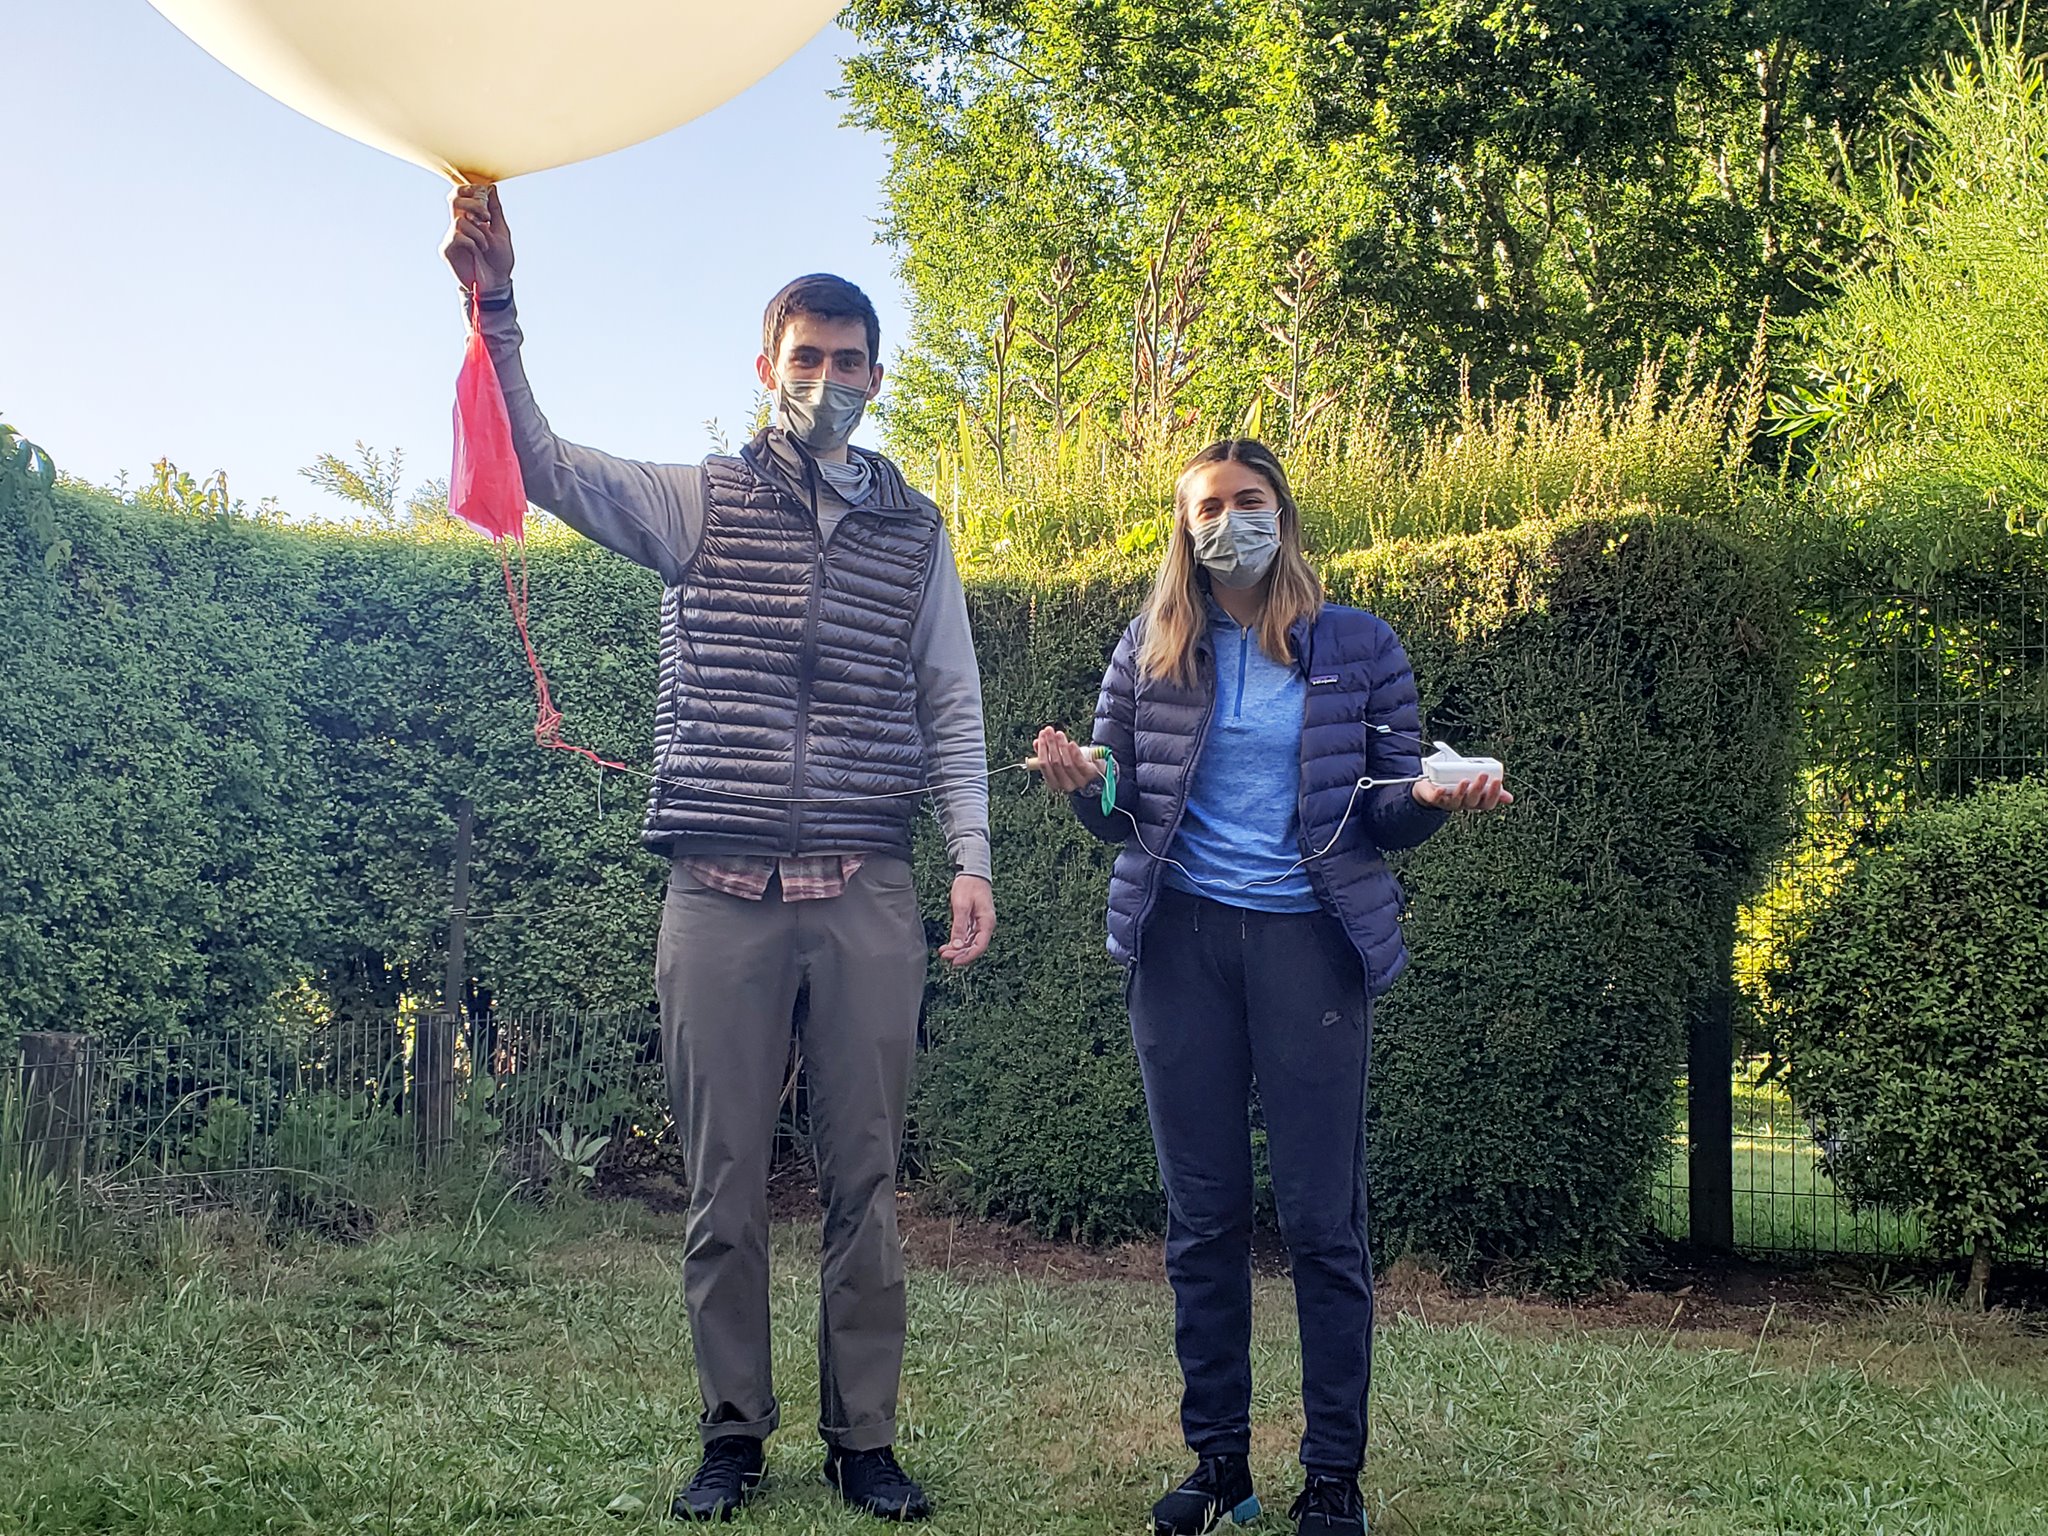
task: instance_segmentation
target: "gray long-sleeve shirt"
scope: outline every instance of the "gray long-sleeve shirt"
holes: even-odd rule
[[[520,356],[523,338],[509,289],[488,297],[481,328],[498,375],[528,499],[593,541],[655,571],[670,586],[683,581],[704,532],[706,493],[702,464],[660,463],[621,458],[566,441],[555,434],[535,402]],[[911,659],[936,808],[957,871],[989,879],[991,871],[988,823],[987,761],[980,680],[963,589],[942,521],[932,571],[912,626]],[[821,537],[827,537],[849,505],[826,484],[819,485],[817,502]],[[804,470],[776,433],[776,450],[801,483]]]

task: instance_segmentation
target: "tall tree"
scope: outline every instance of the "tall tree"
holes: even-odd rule
[[[848,79],[854,117],[891,139],[887,226],[911,291],[915,321],[891,423],[902,447],[938,444],[957,431],[963,408],[984,409],[1003,305],[1014,299],[1027,326],[1044,319],[1046,276],[1064,259],[1086,304],[1066,328],[1095,352],[1079,391],[1105,411],[1131,394],[1149,266],[1186,260],[1195,234],[1207,236],[1184,346],[1197,360],[1185,407],[1218,426],[1243,420],[1255,401],[1294,415],[1331,391],[1379,400],[1410,420],[1441,417],[1464,385],[1515,392],[1532,376],[1620,375],[1651,351],[1696,344],[1706,366],[1738,362],[1767,300],[1781,314],[1810,305],[1854,245],[1815,178],[1869,160],[1885,108],[1953,39],[1950,0],[1488,0],[1221,0],[1195,7],[1136,0],[855,0],[849,16],[866,44]],[[1326,276],[1312,314],[1289,308],[1290,271],[1305,258]]]
[[[1936,568],[2001,542],[2006,529],[2048,535],[2048,76],[2015,32],[2001,25],[1984,35],[1938,81],[1914,92],[1902,122],[1902,153],[1842,190],[1842,205],[1868,238],[1864,253],[1829,303],[1800,326],[1807,376],[1773,399],[1774,432],[1801,440],[1822,507],[1838,518],[1892,538],[1898,553]]]

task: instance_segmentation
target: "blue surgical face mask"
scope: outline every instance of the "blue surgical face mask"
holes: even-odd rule
[[[833,453],[845,447],[862,419],[869,399],[864,391],[835,381],[820,378],[783,381],[777,391],[777,407],[787,430],[795,440],[814,453]]]
[[[1256,585],[1269,572],[1279,548],[1279,513],[1277,509],[1233,510],[1206,522],[1189,522],[1193,553],[1215,581],[1228,588],[1243,589]]]

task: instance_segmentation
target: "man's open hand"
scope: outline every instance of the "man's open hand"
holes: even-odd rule
[[[949,941],[939,948],[939,956],[958,968],[965,968],[985,952],[994,933],[995,917],[990,881],[978,876],[962,874],[954,878],[951,889],[951,933]]]

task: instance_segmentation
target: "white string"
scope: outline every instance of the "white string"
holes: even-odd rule
[[[638,779],[675,785],[703,794],[750,803],[781,805],[834,805],[864,803],[910,797],[920,797],[943,790],[992,781],[1003,773],[1030,771],[1022,761],[991,768],[984,772],[950,780],[934,781],[912,789],[848,796],[773,796],[728,790],[673,774],[628,768],[623,771]]]
[[[670,773],[629,768],[621,770],[638,779],[674,785],[719,798],[766,805],[837,805],[866,803],[927,795],[948,789],[989,782],[1006,773],[1034,771],[1021,761],[990,768],[984,772],[954,779],[931,782],[913,789],[848,796],[774,796],[729,790]],[[1382,735],[1398,735],[1421,743],[1424,738],[1413,733],[1395,732],[1391,726],[1367,722],[1368,729]],[[1357,788],[1418,782],[1425,776],[1385,780],[1359,779]],[[1152,855],[1168,863],[1174,862],[1161,855]],[[1352,808],[1347,804],[1346,818]]]
[[[845,805],[923,796],[943,790],[978,783],[988,783],[1004,773],[1033,771],[1021,760],[962,778],[933,782],[911,789],[851,796],[770,796],[728,790],[671,774],[634,769],[622,770],[639,779],[676,785],[701,794],[747,803],[777,805]],[[1355,808],[1359,793],[1365,789],[1412,784],[1424,781],[1426,774],[1392,779],[1361,778],[1356,780],[1339,823],[1323,847],[1303,856],[1281,873],[1242,883],[1223,882],[1197,875],[1181,862],[1150,847],[1134,814],[1120,804],[1113,809],[1132,823],[1132,839],[1149,858],[1178,870],[1191,882],[1206,889],[1246,892],[1287,881],[1306,865],[1328,853],[1341,838]],[[1415,733],[1397,732],[1387,724],[1367,722],[1367,729],[1383,736],[1397,735],[1421,743],[1426,739]],[[599,806],[602,815],[602,771],[600,767]]]
[[[1386,779],[1361,778],[1355,782],[1347,806],[1329,840],[1319,849],[1305,855],[1279,874],[1244,883],[1223,882],[1199,876],[1177,860],[1154,850],[1144,840],[1141,827],[1133,813],[1119,804],[1114,808],[1131,822],[1134,839],[1142,851],[1157,862],[1172,866],[1197,885],[1211,889],[1246,892],[1287,880],[1310,862],[1327,854],[1341,838],[1355,807],[1359,793],[1364,789],[1421,782],[1423,775],[1410,778]]]
[[[1281,874],[1241,884],[1228,884],[1197,875],[1176,859],[1153,850],[1144,840],[1141,827],[1132,813],[1120,805],[1114,809],[1131,821],[1134,839],[1141,851],[1158,862],[1172,866],[1196,884],[1211,889],[1246,892],[1290,878],[1294,872],[1331,851],[1340,839],[1355,808],[1359,792],[1369,788],[1410,784],[1421,781],[1421,775],[1413,778],[1381,779],[1363,778],[1356,781],[1344,812],[1330,838],[1322,847],[1305,856]],[[587,910],[585,905],[567,907],[470,909],[458,914],[468,921],[473,922],[504,918],[526,919],[579,914]],[[1023,764],[1017,763],[993,770],[989,777],[1001,772],[1024,771]]]

